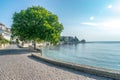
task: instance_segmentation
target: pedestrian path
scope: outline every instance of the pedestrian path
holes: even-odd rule
[[[92,75],[81,72],[76,71],[69,69],[56,66],[53,65],[42,61],[40,61],[32,57],[30,57],[30,53],[29,50],[21,48],[21,49],[19,48],[15,45],[11,45],[6,48],[7,49],[0,50],[0,80],[113,80],[111,79],[105,78]]]

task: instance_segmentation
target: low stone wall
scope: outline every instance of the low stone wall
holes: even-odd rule
[[[120,71],[108,69],[100,68],[86,65],[82,65],[68,62],[59,61],[57,60],[58,61],[45,57],[44,57],[39,54],[33,53],[32,56],[47,62],[60,66],[69,68],[77,70],[88,73],[93,74],[99,76],[111,78],[116,80],[120,80]]]

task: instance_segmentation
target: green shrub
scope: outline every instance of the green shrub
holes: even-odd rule
[[[6,44],[10,42],[9,41],[5,39],[4,39],[2,35],[0,35],[0,47],[2,44]]]

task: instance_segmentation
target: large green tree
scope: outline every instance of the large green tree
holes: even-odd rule
[[[33,6],[31,7],[30,7],[25,10],[21,10],[21,11],[17,13],[17,12],[14,13],[13,18],[12,30],[12,34],[22,40],[30,40],[39,41],[43,40],[49,42],[53,44],[55,44],[59,41],[60,35],[63,29],[63,25],[59,22],[57,15],[56,15],[42,7],[38,6]]]

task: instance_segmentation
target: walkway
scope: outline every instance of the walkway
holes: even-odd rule
[[[30,57],[30,52],[26,49],[20,49],[16,47],[18,46],[12,45],[3,50],[0,50],[0,80],[113,80],[111,79],[105,78],[92,75],[81,72],[76,71],[69,69],[55,66],[51,64],[41,61],[38,60],[32,57]]]

